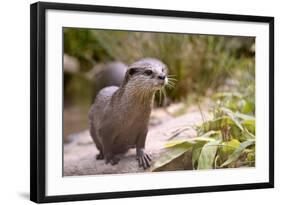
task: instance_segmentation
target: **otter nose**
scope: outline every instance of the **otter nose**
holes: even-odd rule
[[[166,77],[166,75],[164,74],[160,75],[157,77],[162,80],[164,80]]]

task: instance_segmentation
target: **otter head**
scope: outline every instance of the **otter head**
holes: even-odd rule
[[[160,61],[156,59],[150,58],[146,58],[138,61],[129,66],[128,70],[127,70],[125,78],[125,82],[126,84],[130,84],[130,86],[137,86],[138,90],[140,91],[142,90],[147,92],[149,91],[153,92],[158,90],[162,88],[168,82],[167,75],[167,68],[165,64]]]

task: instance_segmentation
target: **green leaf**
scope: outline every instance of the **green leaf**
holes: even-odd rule
[[[208,138],[213,136],[214,135],[219,135],[220,133],[220,131],[211,130],[207,132],[200,136],[196,138],[195,139],[195,140],[199,138]]]
[[[213,168],[213,164],[216,154],[218,147],[218,146],[220,143],[220,141],[212,141],[207,143],[202,147],[201,153],[199,157],[198,164],[197,170],[198,169],[209,169]]]
[[[228,125],[235,124],[233,120],[228,116],[222,116],[224,117],[220,117],[213,120],[209,120],[209,121],[203,123],[202,126],[205,132],[212,131],[210,130],[216,131],[221,130],[221,128],[226,124],[230,124]]]
[[[174,140],[170,141],[165,144],[165,148],[171,148],[177,145],[187,143],[191,143],[193,144],[197,142],[206,142],[215,141],[215,138],[211,138],[211,136],[216,135],[220,135],[220,131],[214,131],[212,130],[200,136],[192,139],[184,139]]]
[[[238,112],[233,112],[233,114],[237,117],[242,119],[243,120],[255,120],[255,117],[250,115],[248,115]]]
[[[192,153],[192,163],[193,169],[196,169],[196,161],[197,163],[201,152],[201,150],[202,148],[205,143],[203,142],[198,142],[193,146]]]
[[[255,135],[254,135],[251,133],[246,129],[242,132],[242,135],[248,140],[255,139]]]
[[[224,106],[232,110],[233,110],[237,111],[239,108],[239,107],[236,101],[229,99],[230,100],[226,100],[226,103],[225,101]]]
[[[244,129],[240,122],[237,120],[235,114],[229,109],[225,108],[221,108],[222,111],[226,113],[237,126],[238,127],[243,131]]]
[[[231,139],[233,140],[222,142],[221,146],[222,145],[220,148],[221,152],[224,156],[227,156],[233,153],[240,145],[241,144],[239,140],[235,139]]]
[[[240,144],[240,146],[236,149],[235,150],[229,157],[220,167],[223,167],[228,165],[237,160],[238,160],[238,159],[240,155],[244,150],[246,148],[249,146],[254,144],[255,142],[255,140],[248,140]]]
[[[156,169],[164,166],[185,153],[192,148],[193,144],[193,143],[186,141],[185,142],[178,144],[177,144],[173,146],[174,147],[166,148],[164,153],[162,153],[157,161],[152,165],[151,170],[152,171]]]
[[[209,142],[216,141],[214,138],[202,137],[197,137],[193,140],[200,142]]]
[[[186,143],[188,141],[186,139],[183,139],[179,140],[175,140],[167,142],[164,146],[166,147],[164,148],[169,148],[173,147],[177,145]]]
[[[218,161],[220,157],[220,155],[216,155],[214,162],[214,168],[216,169],[218,166]]]
[[[232,125],[231,128],[230,133],[231,131],[231,136],[234,138],[239,140],[240,141],[245,141],[245,139],[241,137],[244,137],[242,136],[242,132],[236,125]]]
[[[246,128],[250,133],[255,134],[255,119],[249,119],[242,121],[241,125],[242,124],[245,128],[246,126]]]
[[[255,104],[251,102],[247,101],[245,101],[245,102],[241,108],[241,112],[244,113],[252,113],[253,112],[255,108]]]

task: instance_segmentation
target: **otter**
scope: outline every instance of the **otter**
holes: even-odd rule
[[[96,98],[94,103],[91,107],[89,113],[90,134],[100,153],[95,157],[98,159],[105,159],[105,163],[113,165],[117,164],[120,159],[115,155],[125,153],[131,148],[136,148],[136,158],[138,161],[139,167],[143,167],[145,169],[149,167],[151,159],[150,155],[145,152],[145,144],[148,127],[149,119],[153,103],[155,92],[163,87],[168,82],[167,77],[167,70],[166,65],[157,59],[150,58],[146,58],[138,61],[129,66],[122,84],[120,87],[115,86],[111,86],[101,89]]]

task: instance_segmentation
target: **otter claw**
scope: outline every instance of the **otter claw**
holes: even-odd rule
[[[139,150],[137,154],[137,158],[139,166],[139,167],[143,167],[144,169],[148,169],[146,168],[150,167],[150,165],[151,157],[142,150]]]

